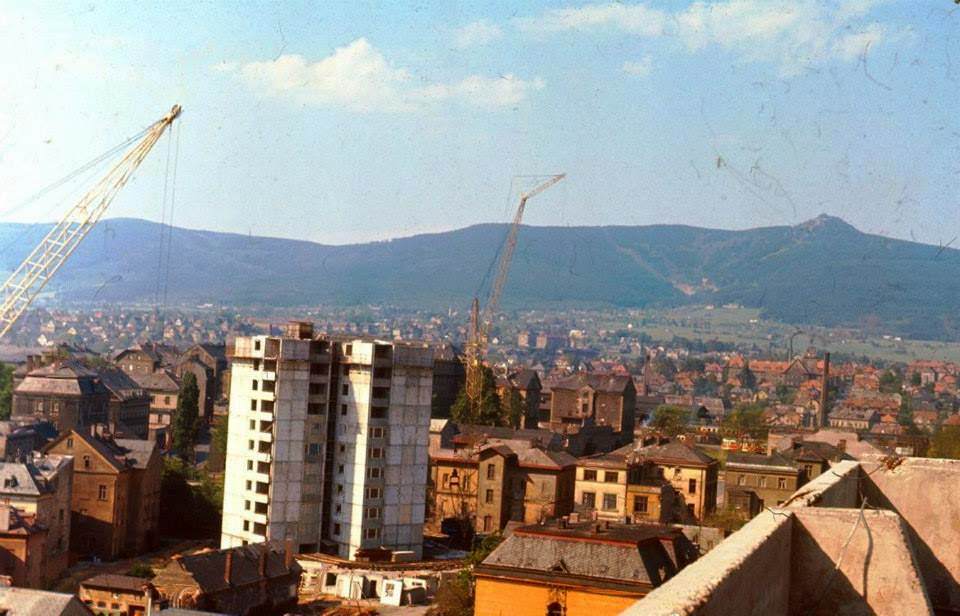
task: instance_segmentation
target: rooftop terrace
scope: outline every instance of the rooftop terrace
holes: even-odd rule
[[[709,552],[624,612],[631,615],[787,615],[848,614],[853,615],[960,614],[960,461],[922,458],[874,459],[839,463],[794,494],[780,509],[769,508]]]

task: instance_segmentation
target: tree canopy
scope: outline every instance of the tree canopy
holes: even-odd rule
[[[458,423],[498,426],[508,425],[507,416],[501,405],[501,401],[496,389],[496,379],[490,367],[484,366],[483,387],[479,409],[473,409],[469,403],[466,392],[466,385],[462,388],[451,408],[451,418]]]
[[[176,412],[173,420],[172,449],[180,458],[186,460],[191,456],[196,443],[200,425],[199,410],[199,390],[195,375],[187,371],[183,376],[178,398]]]
[[[724,437],[731,438],[741,441],[748,439],[762,439],[767,436],[768,430],[762,415],[764,407],[758,404],[741,404],[734,408],[732,412],[725,417],[721,424],[721,432]]]
[[[0,363],[0,420],[8,420],[12,413],[13,374],[14,370],[12,366],[4,363]]]
[[[683,433],[691,418],[691,411],[687,408],[674,405],[660,405],[655,410],[650,425],[658,429],[665,434],[669,436],[676,436]]]

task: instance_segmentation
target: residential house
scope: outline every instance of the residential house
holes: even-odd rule
[[[181,380],[186,372],[191,372],[196,376],[198,386],[201,418],[208,420],[212,417],[214,405],[219,399],[228,397],[229,390],[224,390],[224,378],[228,365],[225,344],[195,344],[185,351],[180,357],[176,367],[176,373]]]
[[[5,586],[0,588],[0,614],[6,614],[10,616],[92,616],[93,612],[86,606],[73,594],[45,591],[26,588]]]
[[[632,378],[628,375],[593,374],[581,372],[551,383],[550,430],[562,432],[574,432],[584,425],[608,425],[624,435],[626,440],[631,440],[635,424],[636,402],[636,390]]]
[[[146,439],[148,435],[150,406],[151,402],[150,394],[146,391],[132,378],[117,367],[104,367],[97,370],[103,384],[110,393],[107,424],[111,433],[117,435],[121,435],[129,438]]]
[[[180,357],[180,351],[174,346],[162,343],[146,342],[121,351],[114,356],[114,363],[127,374],[132,376],[136,374],[147,375],[166,368],[174,368]]]
[[[765,508],[782,505],[801,485],[801,471],[779,451],[769,455],[738,453],[729,453],[725,465],[725,477],[726,503],[728,508],[739,511],[752,517]]]
[[[12,418],[16,420],[38,420],[49,421],[61,432],[77,428],[83,428],[107,422],[110,394],[97,372],[73,360],[54,363],[29,371],[14,389]]]
[[[576,508],[580,516],[606,521],[635,523],[644,522],[662,523],[678,521],[681,517],[676,509],[678,505],[685,511],[670,482],[663,478],[662,470],[652,462],[639,457],[631,445],[609,453],[580,458],[577,463],[575,496]]]
[[[138,554],[155,545],[159,520],[159,497],[162,463],[154,442],[129,439],[113,439],[102,435],[72,430],[63,434],[44,448],[44,452],[74,456],[71,547],[78,556],[112,560],[124,554]]]
[[[168,440],[171,427],[172,418],[177,408],[180,385],[179,379],[168,369],[159,369],[150,373],[131,372],[127,374],[150,396],[148,427],[148,439],[164,443]]]
[[[125,616],[151,616],[147,611],[149,606],[152,613],[157,613],[154,603],[154,588],[151,581],[143,578],[116,574],[98,574],[81,582],[77,593],[81,601],[92,611],[97,614],[121,614]]]
[[[800,472],[797,486],[801,486],[817,477],[828,470],[832,465],[849,458],[845,453],[843,448],[825,442],[811,441],[796,439],[790,447],[780,451],[784,458],[793,464]]]
[[[26,423],[19,421],[0,421],[0,460],[12,462],[21,460],[35,450],[39,449],[44,443],[44,433],[54,429],[50,424],[46,424],[47,431],[38,423]]]
[[[542,387],[540,380],[536,371],[528,368],[508,372],[506,375],[497,378],[496,386],[500,398],[508,407],[511,396],[518,396],[523,412],[517,427],[530,428],[537,428],[539,421],[539,404]]]
[[[573,509],[576,459],[563,451],[549,451],[536,447],[512,448],[502,444],[482,449],[478,455],[479,473],[478,478],[477,527],[478,532],[491,532],[505,527],[508,522],[541,523],[548,519],[565,515]]]
[[[556,448],[545,448],[537,438],[525,439],[520,435],[532,431],[518,430],[512,439],[483,438],[470,442],[455,439],[454,447],[439,449],[430,455],[430,473],[428,487],[429,516],[436,525],[451,518],[469,524],[478,532],[491,532],[502,529],[509,521],[533,523],[569,513],[573,507],[576,458]]]
[[[830,427],[837,429],[859,431],[868,431],[880,420],[877,411],[870,409],[861,409],[842,406],[831,411],[828,418]]]
[[[719,462],[694,446],[676,441],[652,444],[643,447],[639,441],[631,446],[639,460],[647,460],[656,465],[663,478],[670,482],[677,494],[681,495],[688,514],[699,521],[716,509]]]
[[[13,576],[15,585],[44,587],[56,580],[69,565],[69,549],[71,533],[72,457],[56,455],[44,455],[34,452],[18,461],[0,463],[0,503],[11,510],[0,512],[0,525],[4,538],[3,542],[8,558],[13,558],[15,563],[5,562],[5,570]]]
[[[637,600],[675,575],[698,556],[696,549],[678,528],[652,524],[626,525],[605,525],[590,523],[566,524],[561,520],[558,524],[527,526],[515,529],[473,572],[476,579],[474,613],[478,616],[499,616],[503,614],[545,614],[549,616],[580,615],[605,616],[619,614]]]
[[[219,612],[239,616],[275,612],[280,613],[296,605],[301,568],[294,558],[292,541],[288,541],[282,545],[277,542],[267,542],[217,550],[211,550],[175,557],[165,566],[155,571],[156,575],[151,581],[161,596],[161,601],[171,607]]]

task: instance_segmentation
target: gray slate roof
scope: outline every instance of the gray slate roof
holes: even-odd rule
[[[508,537],[483,561],[482,566],[504,567],[532,574],[544,574],[557,577],[566,575],[593,578],[599,581],[618,582],[655,586],[662,582],[658,572],[661,568],[667,571],[667,578],[687,563],[687,556],[683,555],[679,564],[676,555],[666,549],[660,541],[661,537],[675,538],[683,543],[682,533],[669,527],[651,524],[616,527],[599,535],[591,532],[554,530],[550,527],[529,526],[518,528]]]
[[[267,548],[266,579],[278,578],[293,572],[299,573],[300,567],[293,559],[290,570],[286,568],[284,547],[278,542],[263,543],[206,552],[184,556],[179,559],[180,566],[192,575],[203,592],[211,593],[226,589],[225,572],[227,553],[232,552],[231,582],[234,587],[256,582],[262,579],[259,573],[259,558],[265,547]],[[162,569],[156,578],[158,586],[163,573]]]
[[[6,610],[7,616],[89,616],[92,612],[75,596],[71,594],[57,593],[17,587],[0,587],[0,610]]]

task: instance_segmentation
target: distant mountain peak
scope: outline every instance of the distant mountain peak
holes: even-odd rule
[[[814,218],[796,225],[797,228],[809,231],[822,230],[847,231],[852,231],[857,232],[856,228],[851,225],[841,218],[823,213]]]

